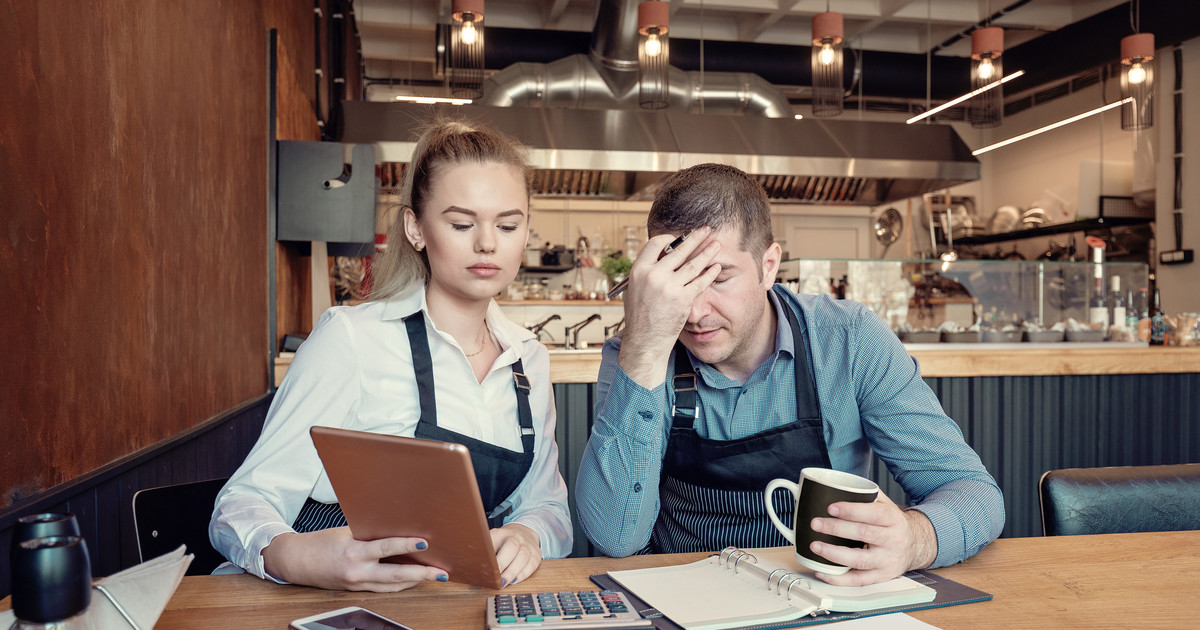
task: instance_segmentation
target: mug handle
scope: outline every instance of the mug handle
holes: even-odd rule
[[[790,543],[795,544],[794,533],[792,527],[783,524],[775,512],[772,502],[772,497],[775,490],[781,488],[786,488],[793,495],[793,499],[797,501],[799,494],[799,485],[787,479],[775,479],[769,482],[764,493],[764,501],[767,513],[773,524],[776,528]]]

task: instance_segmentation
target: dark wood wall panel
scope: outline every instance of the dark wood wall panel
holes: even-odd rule
[[[0,360],[0,511],[18,508],[41,493],[171,437],[269,390],[267,329],[266,60],[267,28],[278,28],[295,88],[283,95],[291,129],[314,128],[312,4],[305,1],[148,3],[131,0],[95,0],[86,11],[62,11],[57,2],[0,0],[0,76],[6,89],[0,91],[0,192],[5,228],[0,244],[0,287],[4,292]]]
[[[0,568],[0,599],[10,594],[12,584],[8,569],[12,525],[21,514],[48,511],[63,511],[75,514],[88,545],[94,576],[106,576],[140,562],[132,516],[132,497],[140,489],[231,476],[257,439],[271,401],[271,395],[264,395],[205,423],[174,439],[166,441],[64,486],[34,502],[22,513],[0,514]]]

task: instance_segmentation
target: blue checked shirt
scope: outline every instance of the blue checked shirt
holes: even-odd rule
[[[976,553],[1000,535],[1005,517],[1001,491],[920,375],[919,366],[881,319],[859,303],[811,295],[795,295],[777,285],[771,296],[778,316],[775,353],[742,385],[705,364],[697,364],[701,413],[696,428],[701,437],[720,440],[738,439],[796,420],[793,337],[781,308],[791,307],[803,313],[802,333],[807,337],[832,468],[868,476],[874,450],[934,527],[939,545],[933,568],[957,563]],[[612,338],[603,347],[593,428],[580,468],[576,488],[579,516],[584,532],[602,554],[620,558],[637,552],[647,545],[659,510],[659,479],[668,441],[674,395],[669,379],[650,391],[633,382],[618,366],[620,338]],[[800,471],[780,470],[779,477],[796,478]]]

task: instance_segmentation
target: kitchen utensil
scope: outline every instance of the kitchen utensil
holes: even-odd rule
[[[989,221],[989,233],[995,234],[1009,232],[1015,228],[1021,217],[1021,212],[1016,206],[1006,205],[996,209]]]
[[[890,207],[881,213],[875,222],[873,228],[877,241],[884,245],[880,258],[885,258],[888,248],[898,239],[903,227],[903,219],[897,209]]]

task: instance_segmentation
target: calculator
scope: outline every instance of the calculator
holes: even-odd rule
[[[489,629],[500,630],[514,628],[538,628],[546,630],[574,630],[632,628],[647,628],[653,626],[652,621],[639,614],[622,592],[610,590],[586,591],[549,592],[514,594],[502,594],[489,596],[487,602],[487,625]]]

